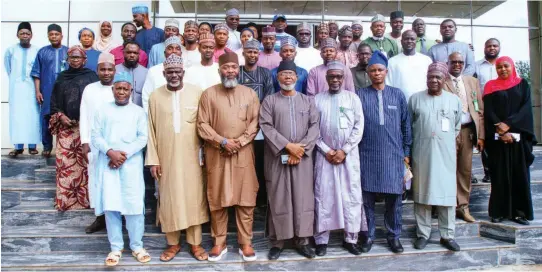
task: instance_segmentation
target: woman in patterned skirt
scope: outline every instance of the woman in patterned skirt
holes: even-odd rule
[[[68,59],[69,69],[59,74],[54,86],[51,99],[51,116],[49,126],[50,133],[56,136],[56,183],[57,187],[55,201],[55,209],[62,211],[77,209],[85,209],[89,208],[87,162],[87,158],[83,155],[78,123],[80,111],[80,107],[83,90],[89,84],[98,81],[98,77],[94,71],[84,67],[87,60],[85,51],[80,46],[74,46],[67,51]]]

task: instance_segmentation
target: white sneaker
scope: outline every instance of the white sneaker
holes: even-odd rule
[[[249,256],[249,257],[244,255],[242,250],[240,249],[239,248],[239,253],[242,257],[245,262],[249,262],[257,260],[256,252],[255,254],[254,252],[254,256]]]
[[[214,257],[208,256],[208,261],[213,262],[215,262],[220,261],[223,256],[228,252],[227,247],[225,247],[218,256]]]

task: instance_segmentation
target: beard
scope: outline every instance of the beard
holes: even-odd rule
[[[238,81],[237,78],[229,79],[228,79],[225,77],[221,77],[221,81],[224,87],[228,89],[234,88],[238,85]]]
[[[172,82],[168,83],[169,86],[175,88],[179,87],[182,83],[182,81],[178,80],[180,81],[178,81],[175,83]]]
[[[295,83],[287,85],[288,84],[285,84],[279,83],[280,88],[285,91],[291,91],[295,90]]]
[[[353,35],[353,40],[357,40],[361,38],[361,35]]]
[[[136,68],[138,64],[138,60],[131,61],[125,60],[124,65],[126,66],[124,67],[131,68]]]

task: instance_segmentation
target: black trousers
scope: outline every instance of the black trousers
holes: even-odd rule
[[[259,206],[267,205],[267,194],[265,178],[264,173],[264,140],[255,140],[253,143],[254,148],[255,160],[255,168],[258,181],[259,185],[259,189],[257,194],[256,205]]]

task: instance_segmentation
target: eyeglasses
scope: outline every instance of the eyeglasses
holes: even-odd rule
[[[282,71],[278,74],[281,76],[292,76],[296,75],[296,73],[292,71]]]
[[[326,75],[327,78],[333,80],[333,79],[337,79],[339,80],[343,78],[343,75]]]

